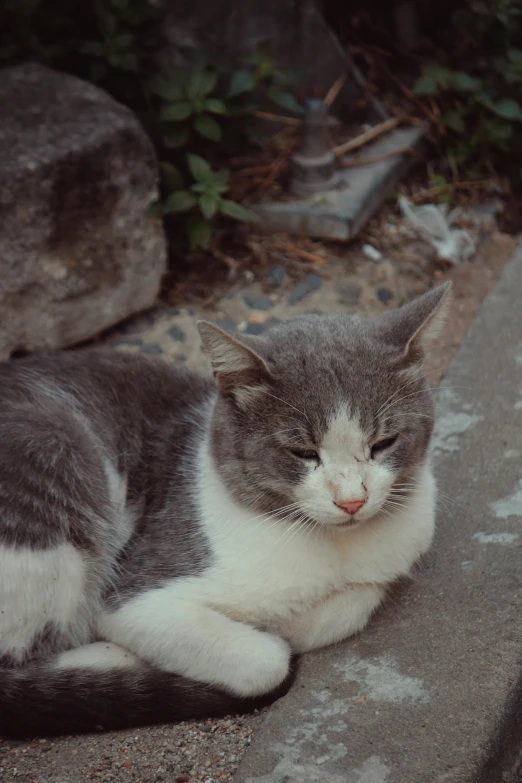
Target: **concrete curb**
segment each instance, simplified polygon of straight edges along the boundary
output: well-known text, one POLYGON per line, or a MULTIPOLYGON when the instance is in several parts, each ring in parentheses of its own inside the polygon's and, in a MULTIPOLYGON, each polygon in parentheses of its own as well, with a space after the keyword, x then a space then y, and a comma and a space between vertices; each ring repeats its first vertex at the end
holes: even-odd
POLYGON ((296 684, 288 695, 270 709, 234 779, 235 783, 462 783, 514 783, 522 779, 522 680, 520 668, 522 644, 522 329, 522 249, 511 259, 471 328, 437 395, 440 407, 433 453, 441 491, 436 544, 412 581, 384 609, 365 632, 347 643, 304 657, 296 684))

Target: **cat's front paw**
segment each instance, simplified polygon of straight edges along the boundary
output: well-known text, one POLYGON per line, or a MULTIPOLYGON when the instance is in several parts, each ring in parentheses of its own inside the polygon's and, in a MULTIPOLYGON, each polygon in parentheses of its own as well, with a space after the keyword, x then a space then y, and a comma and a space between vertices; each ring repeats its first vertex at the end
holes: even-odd
POLYGON ((271 692, 281 684, 289 674, 291 652, 289 644, 280 637, 265 632, 253 631, 248 639, 242 638, 239 648, 234 649, 234 653, 230 658, 230 673, 228 687, 234 694, 243 697, 251 697, 258 696, 271 692))

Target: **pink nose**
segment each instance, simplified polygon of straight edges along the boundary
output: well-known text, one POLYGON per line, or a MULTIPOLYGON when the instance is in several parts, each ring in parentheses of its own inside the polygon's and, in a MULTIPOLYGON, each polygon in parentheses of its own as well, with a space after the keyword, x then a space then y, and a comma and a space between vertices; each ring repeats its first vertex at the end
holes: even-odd
POLYGON ((359 511, 363 507, 366 502, 366 498, 350 501, 337 502, 334 504, 348 513, 348 514, 353 515, 359 511))

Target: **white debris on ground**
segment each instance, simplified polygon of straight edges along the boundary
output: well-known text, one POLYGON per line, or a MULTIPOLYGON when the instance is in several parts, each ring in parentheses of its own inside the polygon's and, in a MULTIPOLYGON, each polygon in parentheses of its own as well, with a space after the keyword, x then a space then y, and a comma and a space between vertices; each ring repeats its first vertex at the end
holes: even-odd
POLYGON ((415 205, 404 196, 400 196, 398 200, 399 206, 406 222, 419 232, 435 248, 439 259, 455 264, 468 260, 473 256, 477 247, 477 239, 468 229, 455 227, 458 218, 462 216, 462 212, 457 209, 448 213, 448 208, 446 204, 429 204, 415 205))

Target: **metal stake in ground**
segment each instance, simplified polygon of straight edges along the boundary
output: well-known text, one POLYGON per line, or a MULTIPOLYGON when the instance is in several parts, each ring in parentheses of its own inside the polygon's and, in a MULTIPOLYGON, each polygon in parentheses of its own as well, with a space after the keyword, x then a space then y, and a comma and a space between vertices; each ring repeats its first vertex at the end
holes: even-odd
POLYGON ((317 192, 327 190, 335 186, 337 180, 336 161, 335 156, 329 146, 327 132, 328 111, 323 101, 316 99, 309 99, 306 104, 307 113, 302 126, 302 141, 299 149, 291 158, 292 172, 289 189, 292 194, 301 198, 306 198, 317 192))

